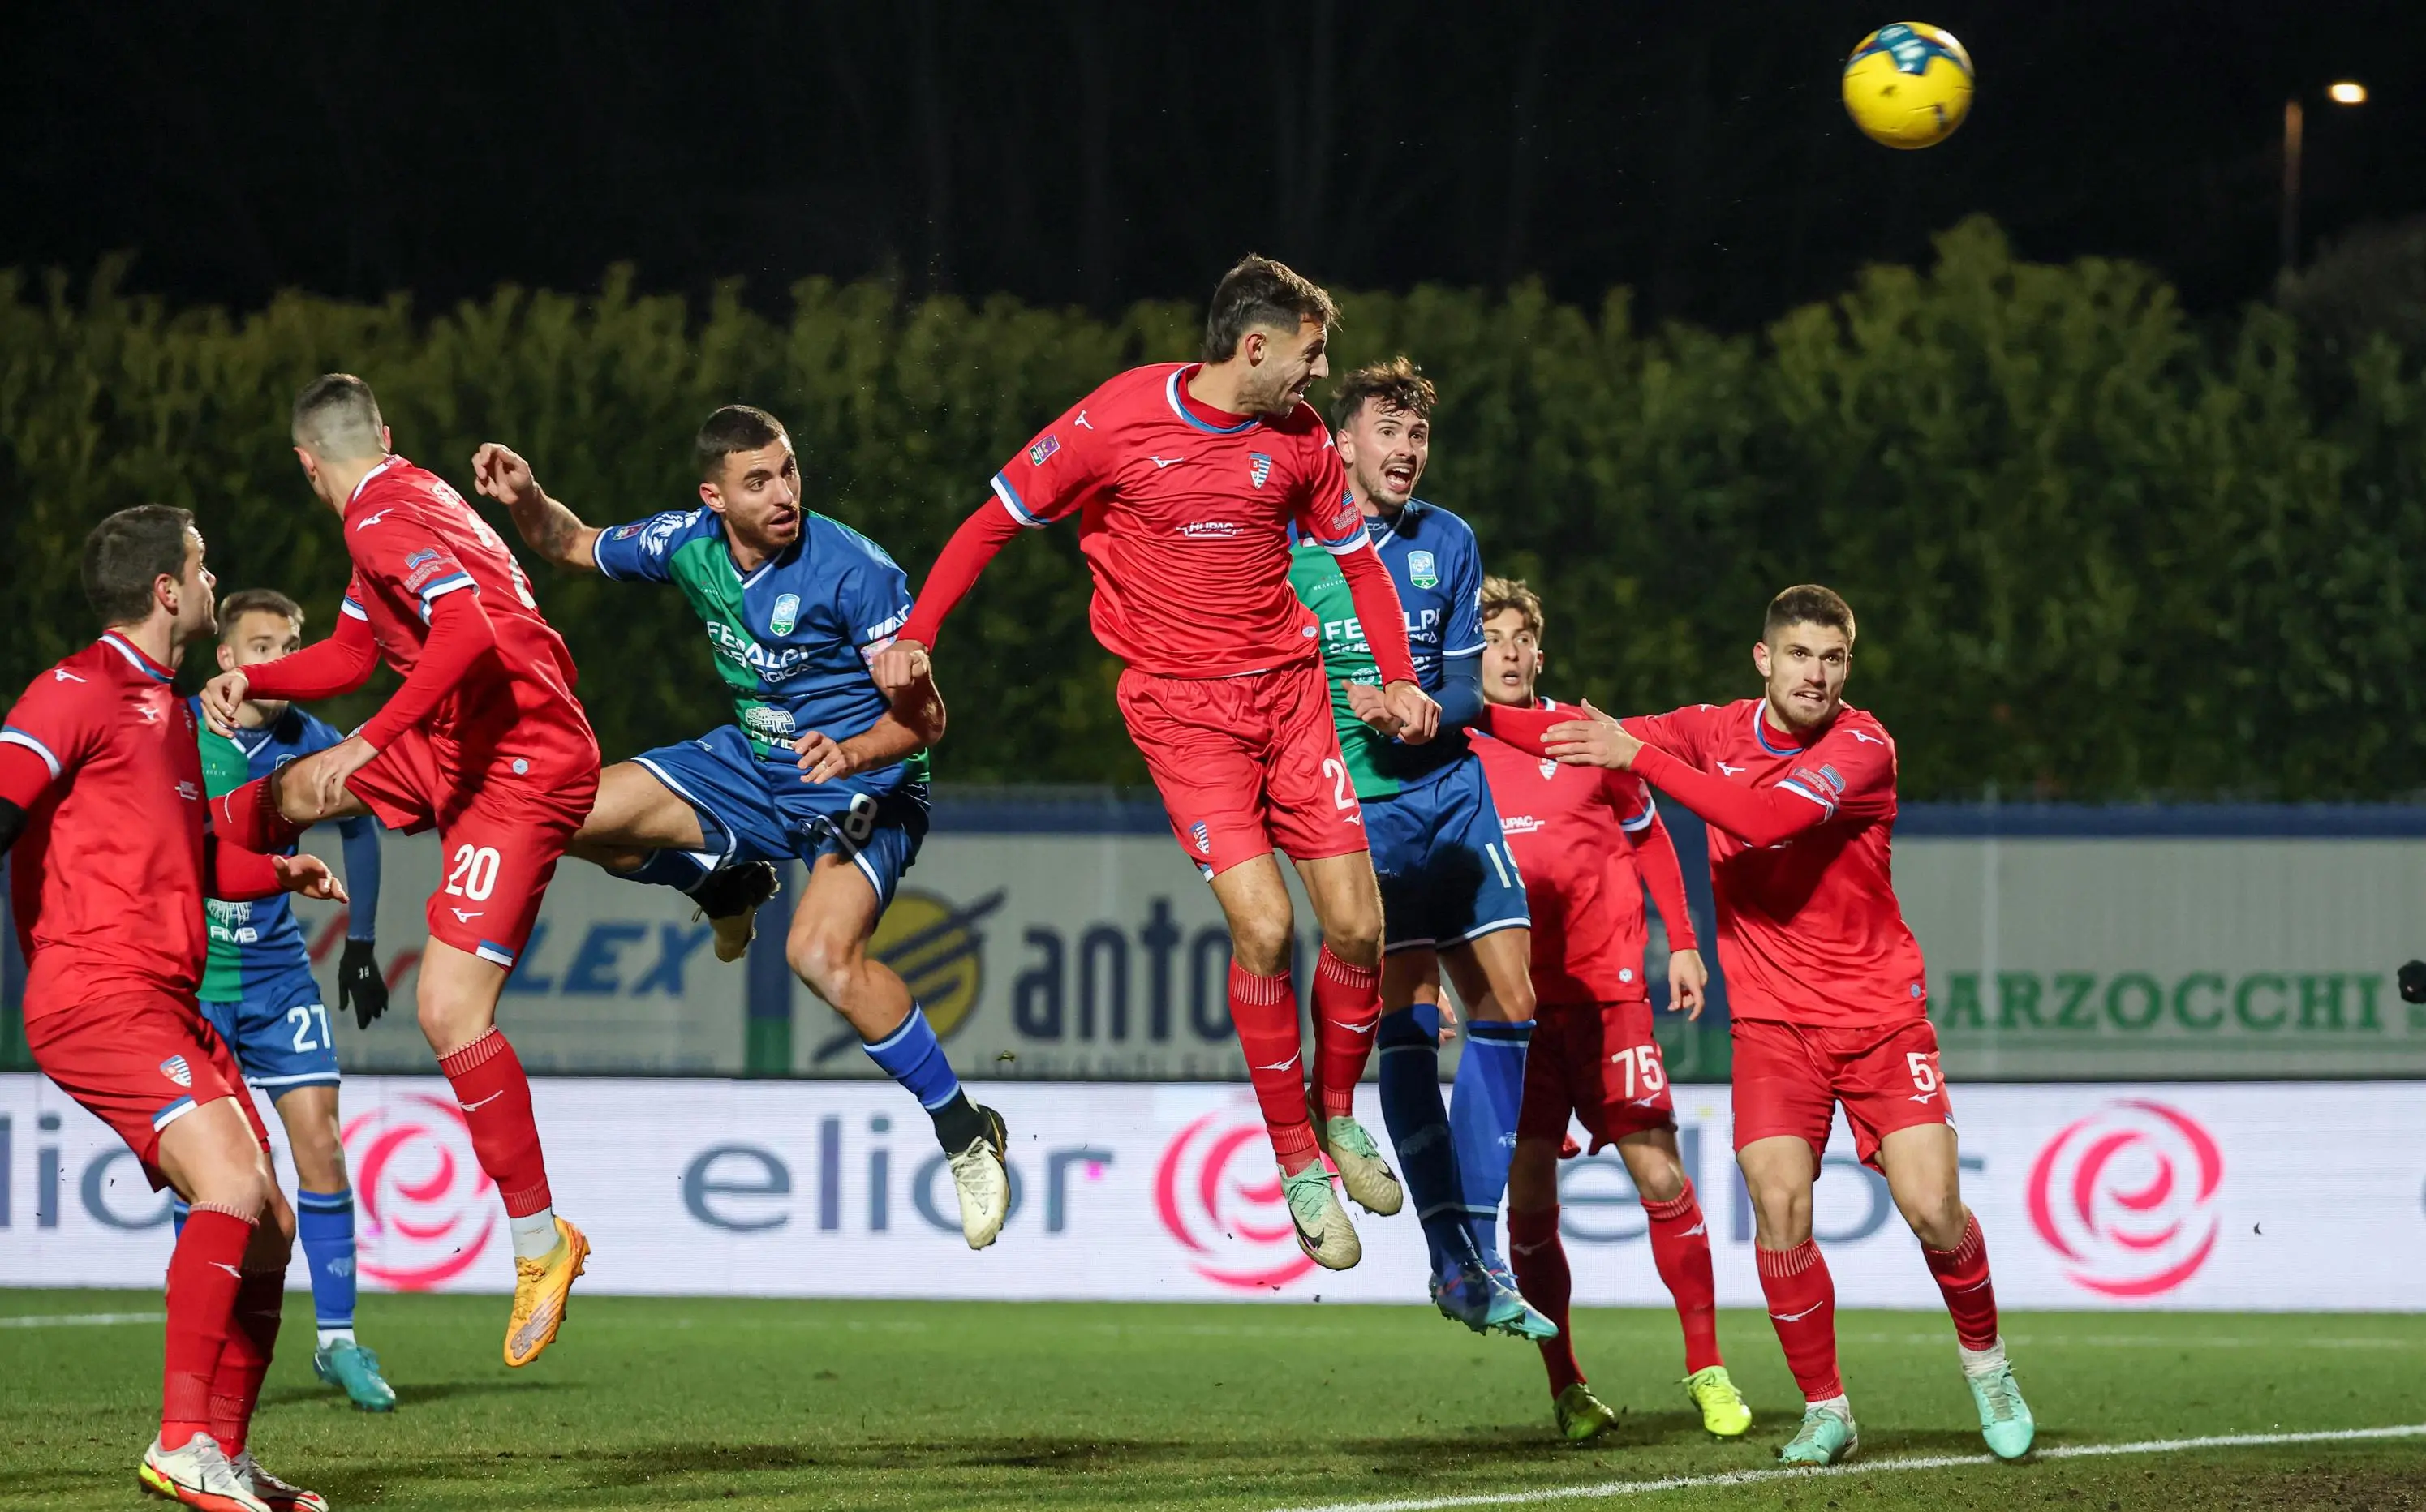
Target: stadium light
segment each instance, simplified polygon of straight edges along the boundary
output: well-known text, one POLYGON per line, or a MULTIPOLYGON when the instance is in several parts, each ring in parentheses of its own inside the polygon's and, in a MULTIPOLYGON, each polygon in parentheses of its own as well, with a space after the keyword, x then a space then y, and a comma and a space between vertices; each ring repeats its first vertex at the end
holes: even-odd
MULTIPOLYGON (((2284 110, 2283 175, 2279 231, 2280 273, 2287 277, 2297 267, 2299 249, 2299 223, 2305 118, 2303 104, 2298 93, 2287 98, 2284 110)), ((2365 104, 2369 96, 2364 84, 2343 79, 2328 85, 2324 93, 2334 103, 2347 107, 2365 104)))

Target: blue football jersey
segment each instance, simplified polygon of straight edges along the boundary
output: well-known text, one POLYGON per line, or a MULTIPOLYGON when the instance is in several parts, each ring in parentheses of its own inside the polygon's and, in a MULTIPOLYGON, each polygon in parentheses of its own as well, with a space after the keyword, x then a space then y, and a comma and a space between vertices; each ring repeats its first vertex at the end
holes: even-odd
MULTIPOLYGON (((601 533, 594 547, 597 568, 606 578, 672 583, 679 587, 706 629, 717 668, 731 694, 736 720, 760 760, 790 764, 795 736, 815 730, 839 741, 867 731, 889 708, 868 670, 868 662, 892 640, 909 615, 913 601, 905 574, 881 548, 854 529, 820 514, 804 512, 801 537, 790 550, 744 575, 734 562, 720 516, 704 507, 660 514, 601 533)), ((926 778, 928 757, 922 752, 894 766, 858 776, 851 784, 881 790, 926 778)))

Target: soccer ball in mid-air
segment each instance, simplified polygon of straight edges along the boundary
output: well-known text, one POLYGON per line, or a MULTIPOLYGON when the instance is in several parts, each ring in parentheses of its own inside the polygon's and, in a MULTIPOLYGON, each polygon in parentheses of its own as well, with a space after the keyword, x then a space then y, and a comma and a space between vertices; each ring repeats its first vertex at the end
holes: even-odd
POLYGON ((1973 67, 1965 49, 1949 31, 1924 23, 1897 23, 1883 27, 1863 40, 1849 56, 1842 74, 1843 103, 1855 124, 1870 138, 1892 148, 1910 150, 1930 147, 1950 136, 1967 116, 1974 89, 1973 67))

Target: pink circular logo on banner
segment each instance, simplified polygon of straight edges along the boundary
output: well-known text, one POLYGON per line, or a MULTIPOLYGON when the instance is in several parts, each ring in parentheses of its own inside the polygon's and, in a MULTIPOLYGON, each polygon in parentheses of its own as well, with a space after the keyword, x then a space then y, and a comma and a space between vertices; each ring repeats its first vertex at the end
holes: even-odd
POLYGON ((342 1131, 362 1228, 359 1273, 369 1281, 399 1291, 429 1291, 463 1273, 479 1260, 493 1234, 499 1210, 493 1183, 477 1165, 464 1117, 451 1100, 412 1092, 350 1118, 342 1131))
POLYGON ((2068 1279, 2087 1291, 2121 1299, 2153 1298, 2181 1286, 2205 1264, 2217 1244, 2221 1221, 2212 1205, 2224 1174, 2220 1150, 2204 1126, 2176 1109, 2151 1101, 2120 1100, 2062 1130, 2041 1151, 2029 1177, 2028 1198, 2031 1219, 2041 1238, 2068 1262, 2068 1279))
POLYGON ((1314 1262, 1301 1250, 1260 1117, 1252 1111, 1221 1110, 1199 1118, 1175 1135, 1158 1161, 1155 1188, 1156 1212, 1165 1229, 1189 1254, 1189 1265, 1199 1276, 1221 1286, 1240 1291, 1274 1289, 1301 1278, 1314 1268, 1314 1262))

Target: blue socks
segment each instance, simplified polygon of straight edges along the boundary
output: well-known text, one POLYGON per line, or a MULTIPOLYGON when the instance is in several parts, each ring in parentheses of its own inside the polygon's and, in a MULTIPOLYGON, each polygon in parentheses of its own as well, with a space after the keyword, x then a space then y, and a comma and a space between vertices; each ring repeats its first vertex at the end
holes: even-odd
POLYGON ((1512 1156, 1528 1045, 1535 1024, 1526 1021, 1518 1022, 1475 1021, 1464 1026, 1467 1041, 1456 1076, 1448 1120, 1457 1166, 1460 1205, 1469 1232, 1479 1251, 1496 1263, 1498 1210, 1512 1156))
POLYGON ((357 1289, 354 1204, 350 1189, 320 1194, 298 1189, 295 1201, 298 1237, 306 1257, 316 1321, 324 1343, 332 1333, 352 1333, 357 1289))
POLYGON ((919 1101, 934 1121, 937 1136, 946 1152, 959 1153, 984 1131, 983 1121, 967 1099, 920 1006, 914 1003, 906 1020, 882 1040, 864 1043, 863 1049, 878 1066, 919 1101))
POLYGON ((710 869, 687 853, 673 849, 659 849, 651 852, 641 865, 630 871, 608 871, 607 875, 623 880, 642 884, 669 886, 687 893, 693 891, 711 875, 710 869))
POLYGON ((1443 1102, 1438 1076, 1438 1012, 1432 1005, 1421 1004, 1383 1014, 1377 1031, 1379 1089, 1384 1122, 1399 1162, 1400 1171, 1424 1232, 1434 1276, 1445 1277, 1480 1262, 1462 1213, 1458 1159, 1452 1139, 1450 1116, 1443 1102))

